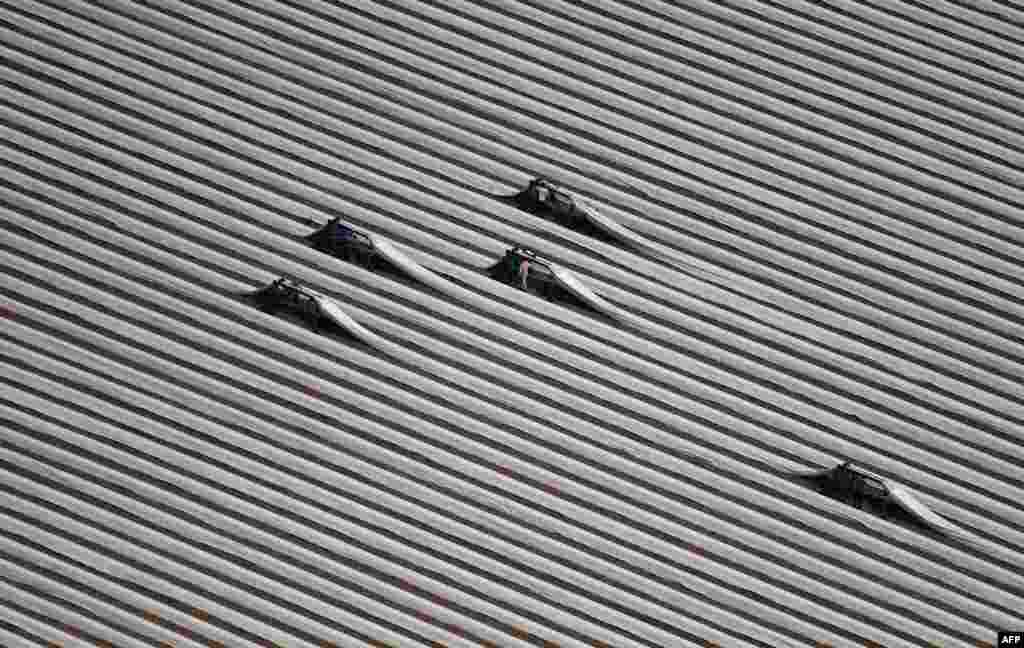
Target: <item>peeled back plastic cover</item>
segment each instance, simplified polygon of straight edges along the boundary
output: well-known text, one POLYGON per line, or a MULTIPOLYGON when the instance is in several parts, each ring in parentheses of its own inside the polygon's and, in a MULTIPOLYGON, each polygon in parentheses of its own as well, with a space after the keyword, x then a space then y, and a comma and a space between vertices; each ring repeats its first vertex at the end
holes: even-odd
POLYGON ((620 317, 620 310, 615 306, 602 298, 585 286, 570 272, 556 266, 551 266, 551 270, 561 285, 584 303, 604 314, 617 319, 620 317))
POLYGON ((346 313, 333 301, 325 297, 317 296, 316 300, 319 307, 321 316, 325 317, 354 337, 372 346, 376 340, 376 336, 364 327, 359 324, 346 313))
POLYGON ((387 239, 373 234, 371 238, 374 248, 380 255, 394 266, 411 277, 422 282, 427 285, 434 286, 439 282, 436 275, 411 259, 403 253, 387 239))
POLYGON ((681 270, 692 273, 697 272, 698 276, 706 279, 712 276, 717 276, 722 279, 721 275, 680 259, 669 251, 662 248, 636 232, 607 216, 591 205, 576 198, 576 204, 586 215, 588 221, 607 235, 638 252, 644 253, 654 258, 659 259, 672 265, 681 270))
POLYGON ((890 497, 906 511, 922 522, 934 529, 956 537, 966 537, 965 532, 947 519, 936 513, 917 499, 910 491, 901 486, 886 483, 890 497))
POLYGON ((618 222, 606 216, 591 205, 575 198, 576 205, 585 213, 588 220, 603 232, 625 244, 662 256, 662 253, 658 251, 641 236, 618 222))
MULTIPOLYGON (((950 521, 936 513, 924 504, 908 489, 858 467, 852 467, 856 474, 876 479, 884 484, 887 497, 904 511, 911 516, 932 529, 961 540, 966 541, 971 540, 969 534, 950 521)), ((844 469, 848 464, 844 463, 834 467, 817 470, 791 472, 790 475, 800 478, 814 480, 830 476, 837 471, 844 469)))

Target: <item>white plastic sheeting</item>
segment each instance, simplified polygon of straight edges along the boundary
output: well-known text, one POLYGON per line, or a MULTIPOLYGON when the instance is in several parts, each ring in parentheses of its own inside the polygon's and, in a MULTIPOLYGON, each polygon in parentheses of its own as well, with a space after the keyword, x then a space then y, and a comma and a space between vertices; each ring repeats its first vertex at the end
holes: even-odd
POLYGON ((26 0, 0 2, 0 188, 3 376, 0 570, 17 576, 2 587, 0 644, 15 646, 84 640, 130 646, 181 638, 177 624, 229 646, 472 645, 636 648, 830 645, 839 648, 975 645, 1022 621, 1021 396, 1021 249, 1020 64, 1008 53, 1021 40, 1016 11, 1003 4, 879 2, 635 2, 631 0, 430 2, 26 0), (937 514, 985 541, 971 546, 888 522, 783 480, 773 466, 831 465, 842 456, 900 479, 904 505, 926 520, 937 514), (476 189, 538 174, 560 178, 601 205, 596 224, 630 245, 608 245, 539 219, 523 228, 521 214, 476 189), (348 344, 238 305, 233 295, 258 279, 291 275, 337 302, 331 317, 370 345, 348 344), (565 287, 616 320, 533 299, 478 272, 514 240, 573 272, 565 287), (393 262, 420 286, 331 259, 296 240, 310 222, 344 213, 358 229, 378 233, 393 262), (731 280, 691 280, 638 243, 678 253, 731 280), (169 625, 147 621, 148 607, 169 625))
POLYGON ((889 482, 885 482, 889 494, 896 503, 915 518, 937 531, 947 534, 952 538, 966 542, 970 542, 972 538, 970 534, 922 503, 913 493, 904 487, 889 482))
POLYGON ((321 315, 325 317, 346 332, 356 338, 372 346, 376 345, 377 336, 372 333, 353 319, 333 300, 319 294, 315 298, 320 310, 321 315))
POLYGON ((657 244, 648 238, 614 220, 588 202, 578 198, 573 198, 576 204, 586 215, 587 220, 609 236, 631 249, 654 258, 674 265, 688 272, 696 272, 705 277, 713 273, 681 260, 669 250, 657 244))
POLYGON ((579 281, 573 273, 556 265, 551 265, 551 270, 561 286, 585 304, 600 313, 624 322, 635 321, 632 317, 622 309, 612 304, 579 281))

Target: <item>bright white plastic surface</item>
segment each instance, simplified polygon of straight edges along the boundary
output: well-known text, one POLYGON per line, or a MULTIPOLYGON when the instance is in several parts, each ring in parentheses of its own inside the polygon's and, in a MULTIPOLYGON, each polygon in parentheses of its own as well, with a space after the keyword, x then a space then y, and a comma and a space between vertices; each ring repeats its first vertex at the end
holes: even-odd
POLYGON ((374 345, 377 337, 367 329, 358 323, 350 316, 342 310, 340 306, 329 298, 322 296, 318 296, 315 298, 322 315, 339 326, 347 332, 368 344, 374 345))

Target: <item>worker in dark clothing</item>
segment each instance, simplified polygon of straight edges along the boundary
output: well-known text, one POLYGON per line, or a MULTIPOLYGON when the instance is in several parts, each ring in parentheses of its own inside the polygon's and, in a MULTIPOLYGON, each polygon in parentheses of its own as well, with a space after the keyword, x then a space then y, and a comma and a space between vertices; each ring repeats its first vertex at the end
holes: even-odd
POLYGON ((347 242, 352 240, 354 235, 353 229, 339 222, 336 226, 335 237, 338 240, 347 242))

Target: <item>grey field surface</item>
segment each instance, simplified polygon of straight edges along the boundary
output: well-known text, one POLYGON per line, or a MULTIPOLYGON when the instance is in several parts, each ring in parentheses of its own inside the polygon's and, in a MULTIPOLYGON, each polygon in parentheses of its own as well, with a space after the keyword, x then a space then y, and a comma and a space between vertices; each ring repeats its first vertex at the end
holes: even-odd
POLYGON ((581 648, 986 646, 1024 622, 1024 6, 1009 0, 473 0, 0 0, 0 315, 0 647, 28 646, 581 648), (956 528, 953 534, 883 516, 827 496, 792 477, 850 461, 880 475, 956 528), (573 230, 500 201, 536 176, 550 177, 646 243, 632 248, 573 230), (516 243, 535 249, 573 275, 600 313, 544 300, 482 273, 516 243), (353 323, 349 337, 257 308, 241 295, 286 275, 334 300, 353 323), (391 243, 411 276, 382 273, 317 251, 302 238, 335 217, 391 243))

